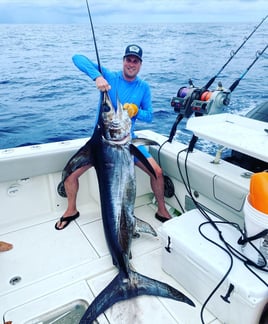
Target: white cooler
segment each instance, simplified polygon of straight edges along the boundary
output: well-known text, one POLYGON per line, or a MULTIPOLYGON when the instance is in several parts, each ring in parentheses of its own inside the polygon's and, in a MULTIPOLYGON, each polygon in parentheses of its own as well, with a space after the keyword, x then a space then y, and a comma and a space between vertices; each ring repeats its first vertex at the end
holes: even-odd
MULTIPOLYGON (((199 232, 198 228, 200 224, 207 221, 203 215, 197 210, 192 210, 163 224, 161 228, 161 234, 163 243, 162 256, 162 269, 173 277, 194 297, 195 297, 202 305, 227 272, 230 266, 230 257, 221 249, 205 239, 199 232)), ((249 271, 241 261, 234 257, 234 262, 231 271, 220 287, 212 297, 205 307, 221 321, 228 324, 253 324, 258 323, 264 308, 268 300, 268 287, 249 271)), ((241 247, 237 245, 237 240, 241 236, 239 231, 229 225, 217 224, 225 240, 240 251, 241 247)), ((212 240, 223 246, 218 233, 210 224, 202 226, 202 232, 212 240)), ((261 271, 257 271, 258 275, 268 284, 268 273, 261 271)), ((218 218, 208 215, 214 220, 219 221, 218 218)))

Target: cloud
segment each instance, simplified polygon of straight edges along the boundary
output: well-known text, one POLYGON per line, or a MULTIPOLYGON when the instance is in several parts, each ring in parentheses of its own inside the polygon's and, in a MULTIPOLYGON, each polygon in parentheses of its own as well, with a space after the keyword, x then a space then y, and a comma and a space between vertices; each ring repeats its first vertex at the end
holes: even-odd
POLYGON ((113 1, 103 1, 105 0, 92 3, 92 11, 98 18, 102 16, 108 19, 112 19, 113 15, 121 18, 121 21, 130 23, 135 22, 146 21, 185 22, 183 21, 194 22, 204 22, 208 21, 212 22, 221 21, 244 21, 248 22, 258 20, 263 17, 263 13, 266 7, 268 12, 268 2, 265 0, 208 0, 204 1, 194 0, 145 0, 131 1, 127 0, 113 1))
MULTIPOLYGON (((88 0, 91 12, 95 22, 100 23, 109 23, 120 22, 127 23, 152 22, 208 22, 239 21, 250 22, 258 21, 263 17, 263 13, 268 11, 268 0, 208 0, 206 1, 194 0, 100 0, 92 1, 88 0)), ((87 12, 86 1, 82 0, 67 0, 63 1, 57 0, 24 0, 0 0, 0 23, 81 23, 88 22, 88 16, 87 12)))

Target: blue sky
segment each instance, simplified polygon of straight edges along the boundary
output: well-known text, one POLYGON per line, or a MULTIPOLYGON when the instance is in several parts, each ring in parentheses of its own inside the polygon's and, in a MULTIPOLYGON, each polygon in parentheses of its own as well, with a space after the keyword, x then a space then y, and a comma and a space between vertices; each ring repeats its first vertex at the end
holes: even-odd
MULTIPOLYGON (((268 0, 150 0, 88 0, 94 23, 112 23, 121 22, 125 23, 150 22, 168 22, 172 23, 179 22, 258 22, 268 14, 268 0)), ((86 0, 4 0, 0 0, 0 23, 88 23, 86 0)))

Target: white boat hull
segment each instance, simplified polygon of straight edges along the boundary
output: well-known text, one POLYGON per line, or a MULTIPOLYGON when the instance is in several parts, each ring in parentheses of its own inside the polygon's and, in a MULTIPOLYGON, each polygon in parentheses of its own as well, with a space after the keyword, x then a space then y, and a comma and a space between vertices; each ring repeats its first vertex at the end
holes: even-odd
MULTIPOLYGON (((12 321, 12 324, 39 323, 47 316, 54 319, 67 313, 65 306, 77 300, 89 304, 97 293, 112 279, 116 272, 107 248, 103 232, 99 203, 98 185, 94 169, 90 170, 81 177, 77 203, 81 216, 62 231, 56 231, 53 226, 66 209, 66 199, 59 196, 56 189, 61 177, 61 172, 68 158, 83 145, 87 139, 82 139, 67 142, 47 144, 0 151, 0 166, 1 178, 0 189, 1 205, 0 228, 0 240, 12 243, 15 247, 8 252, 0 253, 1 274, 0 285, 0 314, 7 321, 12 321)), ((189 155, 187 164, 192 193, 199 203, 214 214, 243 225, 243 204, 249 188, 249 178, 243 176, 247 170, 223 161, 218 164, 212 164, 213 157, 197 150, 189 155)), ((185 304, 166 299, 146 296, 115 305, 99 318, 99 323, 164 323, 200 323, 200 310, 202 305, 192 296, 187 295, 198 305, 195 309, 185 304)), ((161 264, 161 239, 144 234, 133 242, 133 266, 141 273, 170 284, 183 292, 188 293, 181 285, 163 270, 161 264)), ((187 147, 183 144, 175 142, 165 144, 161 150, 160 163, 164 172, 173 182, 176 194, 185 212, 195 207, 182 181, 177 164, 177 153, 187 147)), ((158 231, 162 224, 154 218, 156 208, 151 190, 149 178, 137 168, 137 192, 135 215, 148 222, 158 231)), ((139 137, 147 137, 163 143, 167 138, 150 131, 141 131, 139 137)), ((166 199, 166 204, 174 209, 182 211, 175 196, 166 199)), ((221 323, 206 309, 205 314, 206 323, 221 323)), ((184 162, 186 153, 182 153, 178 160, 185 176, 184 162)), ((158 160, 157 147, 150 147, 151 154, 158 160)))

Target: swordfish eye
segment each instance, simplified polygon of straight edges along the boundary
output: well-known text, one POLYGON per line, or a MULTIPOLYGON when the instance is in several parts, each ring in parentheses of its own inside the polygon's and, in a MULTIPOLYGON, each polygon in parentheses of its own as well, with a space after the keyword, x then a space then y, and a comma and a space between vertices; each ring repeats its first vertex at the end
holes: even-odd
POLYGON ((107 103, 105 101, 102 105, 102 111, 105 112, 109 112, 111 109, 107 103))

